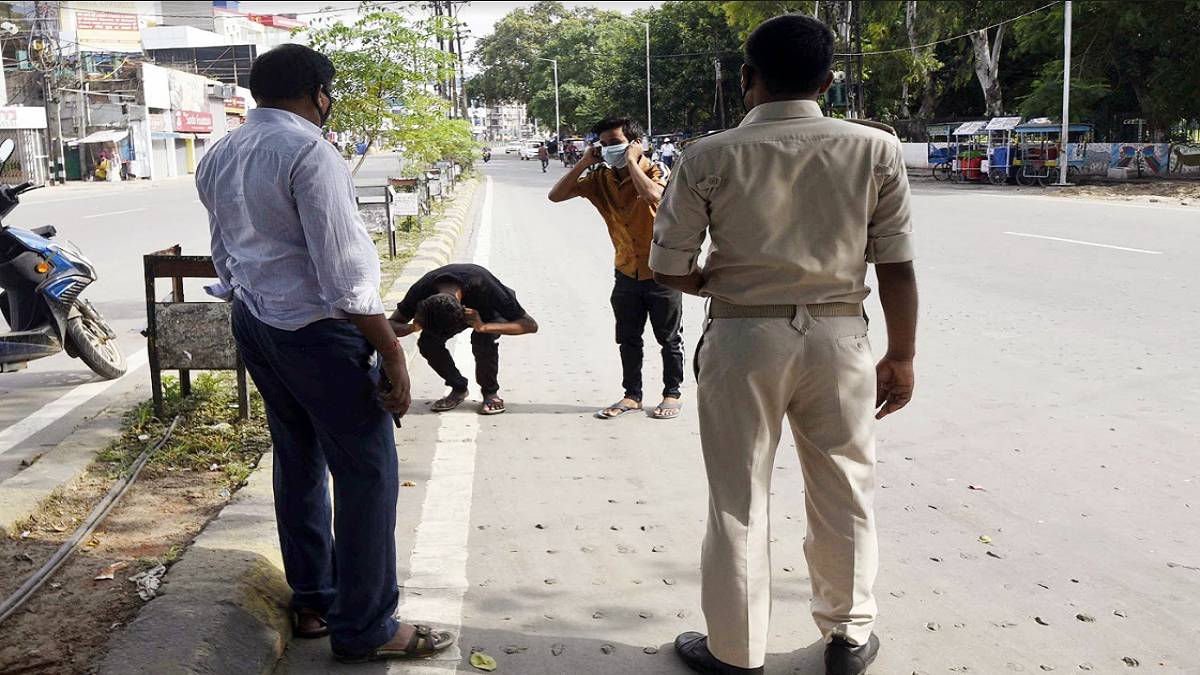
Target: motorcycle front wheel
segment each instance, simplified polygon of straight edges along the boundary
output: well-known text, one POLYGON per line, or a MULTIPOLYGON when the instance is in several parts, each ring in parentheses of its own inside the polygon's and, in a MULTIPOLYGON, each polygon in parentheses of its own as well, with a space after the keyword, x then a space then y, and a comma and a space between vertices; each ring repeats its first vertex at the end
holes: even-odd
POLYGON ((110 380, 119 378, 125 374, 127 367, 125 358, 118 344, 109 327, 103 324, 103 318, 95 319, 85 314, 79 314, 68 319, 67 328, 67 337, 79 358, 91 369, 103 378, 110 380))

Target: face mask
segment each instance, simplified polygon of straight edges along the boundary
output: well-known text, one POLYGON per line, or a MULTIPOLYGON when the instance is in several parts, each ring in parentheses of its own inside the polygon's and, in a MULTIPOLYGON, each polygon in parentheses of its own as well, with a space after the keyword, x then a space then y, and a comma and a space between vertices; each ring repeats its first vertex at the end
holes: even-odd
POLYGON ((314 104, 318 111, 320 118, 320 124, 317 126, 324 127, 332 113, 332 98, 327 88, 323 86, 318 92, 314 93, 313 98, 314 104), (319 94, 323 92, 329 99, 329 106, 322 112, 319 101, 319 94))
POLYGON ((619 169, 624 168, 627 164, 626 152, 630 144, 624 144, 609 146, 603 146, 601 150, 602 156, 605 162, 614 168, 619 169))

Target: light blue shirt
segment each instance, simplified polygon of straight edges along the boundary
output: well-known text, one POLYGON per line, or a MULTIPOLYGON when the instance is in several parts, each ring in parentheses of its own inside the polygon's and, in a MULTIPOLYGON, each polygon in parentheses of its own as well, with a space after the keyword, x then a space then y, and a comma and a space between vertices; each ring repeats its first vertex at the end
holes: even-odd
POLYGON ((221 283, 208 289, 211 294, 229 301, 235 294, 260 321, 283 330, 295 330, 323 319, 383 313, 378 252, 357 210, 352 177, 340 153, 322 136, 319 128, 298 115, 280 109, 258 108, 251 110, 245 124, 217 143, 200 161, 196 181, 200 199, 209 212, 213 261, 221 283))

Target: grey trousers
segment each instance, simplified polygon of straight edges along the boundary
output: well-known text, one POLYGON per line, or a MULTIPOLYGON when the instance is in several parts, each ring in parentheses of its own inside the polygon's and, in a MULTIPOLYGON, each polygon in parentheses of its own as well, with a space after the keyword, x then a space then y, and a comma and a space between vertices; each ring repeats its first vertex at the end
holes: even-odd
MULTIPOLYGON (((702 443, 710 491, 710 510, 702 557, 702 603, 709 631, 709 648, 719 660, 744 668, 759 668, 765 661, 771 606, 771 580, 769 507, 772 471, 785 415, 791 423, 802 465, 807 517, 807 533, 804 546, 812 584, 812 615, 826 639, 838 634, 859 645, 867 642, 877 610, 873 594, 878 558, 873 502, 875 478, 874 408, 876 377, 865 321, 857 317, 810 317, 802 306, 796 319, 774 318, 713 319, 706 331, 697 359, 698 402, 702 443)), ((799 489, 798 484, 778 488, 799 489)))

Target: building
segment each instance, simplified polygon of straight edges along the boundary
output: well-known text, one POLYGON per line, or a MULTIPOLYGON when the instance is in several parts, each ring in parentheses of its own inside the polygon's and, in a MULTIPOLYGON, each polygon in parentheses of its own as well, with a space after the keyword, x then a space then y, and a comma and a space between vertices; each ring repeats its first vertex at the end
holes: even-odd
POLYGON ((486 118, 487 140, 495 142, 518 139, 528 134, 525 104, 508 103, 490 107, 486 118))

